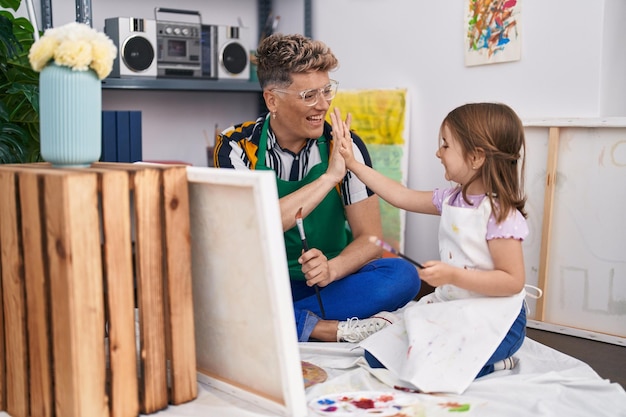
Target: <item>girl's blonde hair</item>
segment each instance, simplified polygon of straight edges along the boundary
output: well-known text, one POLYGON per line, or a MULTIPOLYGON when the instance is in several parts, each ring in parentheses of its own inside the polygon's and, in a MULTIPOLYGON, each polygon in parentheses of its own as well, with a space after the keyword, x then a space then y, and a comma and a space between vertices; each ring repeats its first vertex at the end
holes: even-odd
POLYGON ((523 216, 528 217, 524 208, 526 200, 523 184, 525 165, 525 137, 523 125, 516 113, 507 105, 496 103, 469 103, 461 106, 451 111, 443 121, 441 127, 446 125, 460 145, 464 156, 468 162, 472 153, 480 149, 484 150, 485 160, 482 166, 469 181, 461 186, 463 198, 469 203, 466 193, 468 186, 478 178, 482 178, 492 209, 498 223, 502 222, 515 209, 519 210, 523 216))

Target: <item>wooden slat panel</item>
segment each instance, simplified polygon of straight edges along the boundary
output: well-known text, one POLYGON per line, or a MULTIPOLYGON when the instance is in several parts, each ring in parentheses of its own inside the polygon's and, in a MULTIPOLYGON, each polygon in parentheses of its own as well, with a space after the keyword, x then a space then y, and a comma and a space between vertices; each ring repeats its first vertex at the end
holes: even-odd
POLYGON ((19 182, 21 211, 22 217, 22 239, 24 259, 26 298, 28 310, 28 332, 29 362, 30 412, 32 416, 48 417, 53 415, 54 411, 52 369, 52 359, 50 333, 51 329, 49 305, 49 285, 44 261, 45 241, 45 232, 42 228, 42 203, 40 199, 42 191, 40 184, 40 171, 32 170, 23 170, 18 174, 19 182))
POLYGON ((542 227, 540 254, 538 277, 538 286, 543 292, 543 296, 537 300, 535 319, 543 322, 545 315, 545 301, 547 298, 547 285, 550 254, 551 229, 556 183, 560 128, 552 126, 549 130, 547 163, 546 172, 546 182, 544 198, 544 205, 542 227))
POLYGON ((134 284, 130 220, 130 206, 129 175, 126 171, 106 170, 98 170, 100 183, 104 241, 104 269, 107 287, 108 325, 110 368, 110 404, 112 417, 133 417, 139 415, 139 402, 134 304, 134 284))
POLYGON ((64 417, 109 416, 105 388, 104 318, 103 284, 98 210, 97 179, 96 174, 76 171, 51 170, 44 180, 47 241, 47 254, 49 259, 53 325, 53 341, 56 414, 64 417))
POLYGON ((29 417, 28 375, 27 362, 26 314, 23 261, 20 240, 18 198, 15 173, 7 170, 0 170, 0 226, 1 254, 0 258, 2 265, 2 289, 6 338, 5 337, 6 379, 6 411, 14 417, 29 417))
POLYGON ((136 250, 136 269, 139 316, 142 382, 141 389, 142 395, 140 407, 142 413, 152 413, 167 407, 168 402, 165 342, 163 279, 162 220, 160 190, 160 177, 158 169, 143 166, 131 175, 134 191, 136 250))
POLYGON ((170 367, 171 381, 171 403, 178 404, 193 400, 197 395, 196 361, 191 269, 191 252, 189 206, 189 199, 186 166, 164 168, 162 172, 163 180, 163 201, 165 225, 164 229, 167 271, 166 278, 168 314, 166 324, 171 363, 170 367))
MULTIPOLYGON (((74 170, 53 168, 46 164, 24 164, 0 167, 8 181, 0 182, 6 187, 1 196, 14 196, 1 200, 0 249, 9 262, 3 260, 0 272, 4 282, 8 269, 13 276, 21 274, 21 296, 11 298, 22 304, 22 314, 15 316, 16 308, 5 305, 4 311, 13 313, 5 322, 18 320, 22 327, 22 353, 11 356, 23 370, 21 390, 19 380, 10 375, 10 394, 22 393, 24 412, 14 411, 11 416, 109 416, 124 417, 153 413, 167 407, 168 401, 177 404, 193 400, 197 395, 193 309, 191 291, 191 258, 188 196, 186 167, 130 164, 95 164, 91 168, 74 170), (132 234, 136 242, 136 267, 141 376, 138 382, 134 307, 132 234), (105 295, 109 312, 109 333, 111 382, 110 399, 106 394, 106 375, 104 343, 105 295), (34 410, 29 413, 28 392, 34 410), (7 241, 2 235, 8 230, 10 237, 7 241), (7 206, 14 213, 5 216, 7 206), (167 365, 168 357, 171 365, 169 376, 167 365), (168 399, 168 381, 172 389, 168 399)), ((6 386, 0 374, 0 391, 6 386)), ((0 373, 4 363, 0 348, 0 373)))
MULTIPOLYGON (((3 277, 1 254, 0 256, 0 410, 6 410, 6 373, 5 350, 5 331, 4 316, 2 283, 3 277)), ((0 254, 2 250, 2 245, 1 232, 0 235, 0 254)), ((0 210, 0 218, 3 216, 0 210)), ((2 227, 0 221, 0 228, 2 227)))

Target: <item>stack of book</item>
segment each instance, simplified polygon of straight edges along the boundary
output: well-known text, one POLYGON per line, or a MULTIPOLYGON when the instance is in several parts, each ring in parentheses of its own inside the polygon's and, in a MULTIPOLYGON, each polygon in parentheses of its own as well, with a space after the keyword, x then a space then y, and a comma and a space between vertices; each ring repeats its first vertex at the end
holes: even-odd
POLYGON ((142 160, 142 120, 140 111, 102 111, 102 147, 101 162, 113 162, 130 163, 142 160))

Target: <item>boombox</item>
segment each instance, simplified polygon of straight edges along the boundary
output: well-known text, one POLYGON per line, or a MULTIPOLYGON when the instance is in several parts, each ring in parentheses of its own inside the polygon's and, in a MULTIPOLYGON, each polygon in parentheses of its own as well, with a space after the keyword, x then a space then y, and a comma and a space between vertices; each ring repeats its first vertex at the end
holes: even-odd
POLYGON ((215 25, 209 25, 203 24, 201 31, 202 57, 202 74, 203 78, 217 79, 218 74, 217 63, 218 36, 217 31, 218 27, 215 25))
POLYGON ((197 16, 199 21, 197 23, 191 22, 184 22, 157 20, 157 72, 159 77, 202 77, 202 49, 201 44, 202 36, 201 32, 202 26, 200 13, 196 11, 190 11, 174 9, 159 8, 155 8, 155 18, 159 12, 168 13, 193 14, 197 16))
POLYGON ((147 19, 127 17, 105 18, 105 24, 104 31, 108 37, 110 37, 117 47, 118 51, 110 76, 114 78, 157 77, 156 43, 156 21, 147 19))

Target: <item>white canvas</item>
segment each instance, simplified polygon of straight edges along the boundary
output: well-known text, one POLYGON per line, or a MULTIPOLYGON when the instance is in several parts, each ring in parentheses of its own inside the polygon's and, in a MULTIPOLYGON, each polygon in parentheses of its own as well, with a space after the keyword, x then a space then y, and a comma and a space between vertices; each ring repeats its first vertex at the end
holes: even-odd
POLYGON ((267 172, 188 167, 190 199, 193 291, 198 380, 283 416, 296 417, 307 415, 305 395, 289 281, 278 199, 274 174, 267 172))

